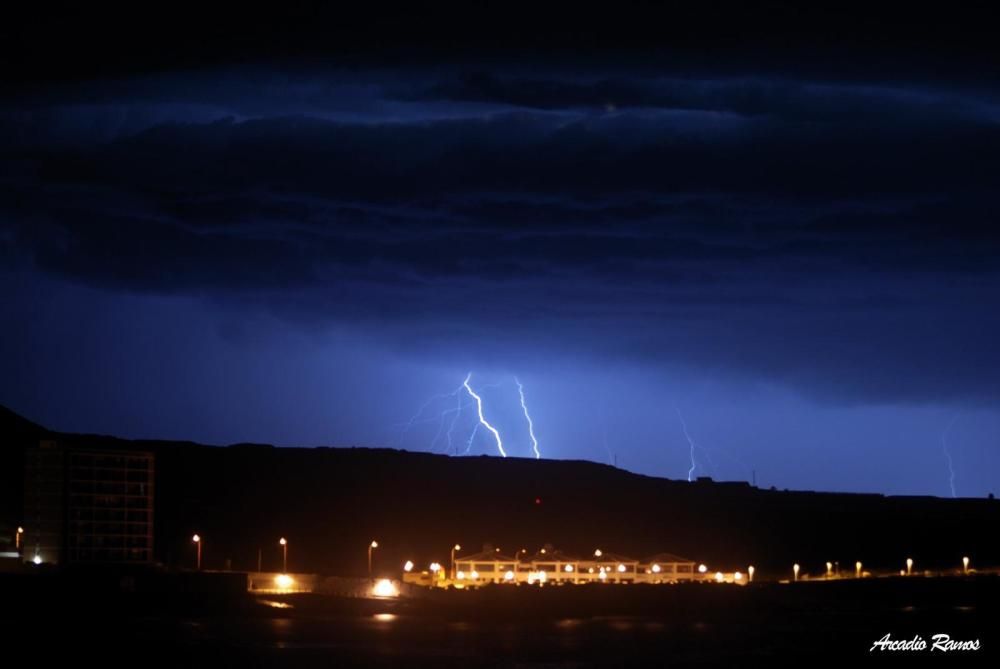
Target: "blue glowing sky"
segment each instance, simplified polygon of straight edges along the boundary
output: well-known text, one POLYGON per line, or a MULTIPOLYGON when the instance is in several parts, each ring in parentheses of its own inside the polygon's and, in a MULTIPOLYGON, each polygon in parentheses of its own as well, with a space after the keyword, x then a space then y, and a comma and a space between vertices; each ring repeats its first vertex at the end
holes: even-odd
MULTIPOLYGON (((996 175, 1000 166, 1000 95, 986 86, 874 74, 861 78, 825 73, 633 67, 626 63, 454 62, 433 64, 277 67, 257 62, 101 76, 21 87, 0 101, 0 294, 8 317, 0 331, 0 402, 53 429, 222 443, 250 441, 290 445, 354 445, 444 451, 440 414, 458 398, 439 399, 404 430, 429 397, 454 391, 469 372, 511 455, 533 454, 514 376, 522 381, 543 457, 606 461, 645 474, 685 479, 692 462, 679 413, 695 443, 695 474, 788 488, 950 495, 980 496, 996 490, 1000 474, 1000 335, 996 175)), ((462 447, 474 425, 474 407, 467 404, 453 431, 462 447)), ((491 436, 480 429, 469 453, 496 454, 491 436)))

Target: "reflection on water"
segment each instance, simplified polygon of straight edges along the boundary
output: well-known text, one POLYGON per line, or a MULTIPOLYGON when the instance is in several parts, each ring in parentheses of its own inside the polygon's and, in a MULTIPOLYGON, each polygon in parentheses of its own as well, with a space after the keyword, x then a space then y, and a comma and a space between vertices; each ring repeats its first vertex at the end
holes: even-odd
POLYGON ((573 618, 569 619, 563 619, 556 622, 555 625, 557 628, 566 629, 571 629, 579 626, 584 622, 580 619, 573 618))
POLYGON ((282 609, 286 609, 295 608, 292 604, 284 602, 275 601, 267 600, 258 600, 259 603, 265 606, 273 608, 282 609))

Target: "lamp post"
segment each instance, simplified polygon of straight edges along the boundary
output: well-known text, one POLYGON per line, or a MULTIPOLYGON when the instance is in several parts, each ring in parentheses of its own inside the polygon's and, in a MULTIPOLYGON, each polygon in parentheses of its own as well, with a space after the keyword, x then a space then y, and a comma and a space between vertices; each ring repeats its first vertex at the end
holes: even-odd
POLYGON ((201 571, 202 553, 202 545, 201 538, 199 534, 194 534, 192 538, 192 542, 196 545, 197 563, 197 570, 201 571))
POLYGON ((857 561, 855 565, 856 571, 856 577, 861 579, 862 575, 862 566, 863 566, 861 561, 857 561))
POLYGON ((457 543, 452 546, 450 555, 451 565, 451 576, 454 580, 456 575, 455 566, 455 553, 461 550, 461 546, 457 543))
POLYGON ((752 582, 753 580, 754 575, 755 571, 755 567, 751 564, 748 568, 748 582, 752 582))
POLYGON ((288 542, 283 536, 279 540, 279 545, 283 546, 282 547, 283 553, 283 573, 287 573, 287 564, 288 546, 288 542))
POLYGON ((15 540, 15 547, 18 552, 20 552, 21 544, 22 540, 22 536, 24 533, 24 527, 18 526, 16 531, 15 540))
POLYGON ((913 559, 911 558, 907 558, 906 561, 906 575, 908 576, 912 575, 913 559))
POLYGON ((376 540, 372 540, 368 547, 368 570, 369 578, 372 579, 372 553, 374 549, 378 547, 378 543, 376 540))
POLYGON ((832 576, 833 570, 833 566, 832 562, 828 561, 826 563, 826 577, 829 578, 832 576))
POLYGON ((800 570, 800 565, 796 562, 793 566, 794 581, 798 581, 799 574, 800 570))
POLYGON ((968 573, 969 564, 970 562, 970 558, 966 556, 962 558, 963 569, 963 573, 968 573))

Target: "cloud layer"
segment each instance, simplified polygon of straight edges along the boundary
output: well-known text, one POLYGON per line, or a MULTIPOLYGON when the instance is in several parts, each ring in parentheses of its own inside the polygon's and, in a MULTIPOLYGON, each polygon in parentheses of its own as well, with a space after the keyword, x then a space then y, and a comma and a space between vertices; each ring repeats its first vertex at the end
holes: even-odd
POLYGON ((348 327, 390 345, 494 359, 566 356, 709 368, 748 378, 782 382, 806 394, 842 402, 994 401, 1000 393, 997 302, 1000 239, 996 229, 995 176, 1000 170, 1000 103, 988 92, 911 84, 858 84, 766 78, 680 78, 603 71, 430 69, 283 73, 250 69, 41 88, 0 104, 0 142, 9 147, 0 163, 0 251, 5 264, 115 291, 190 296, 272 311, 306 327, 348 327))

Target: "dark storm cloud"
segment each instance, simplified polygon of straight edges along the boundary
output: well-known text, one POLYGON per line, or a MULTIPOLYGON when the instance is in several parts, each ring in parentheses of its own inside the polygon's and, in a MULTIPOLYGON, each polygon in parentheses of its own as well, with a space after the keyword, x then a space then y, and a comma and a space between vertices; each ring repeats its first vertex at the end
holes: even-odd
POLYGON ((505 348, 609 356, 722 368, 840 399, 919 400, 947 397, 996 398, 999 363, 991 342, 999 332, 992 314, 1000 248, 993 191, 1000 163, 1000 112, 989 94, 925 87, 747 79, 685 79, 511 73, 418 72, 404 79, 389 72, 284 78, 258 73, 165 78, 41 91, 10 101, 0 117, 0 137, 11 148, 0 167, 3 257, 10 263, 29 261, 45 272, 116 290, 187 294, 261 305, 303 322, 352 324, 387 340, 446 347, 469 330, 489 335, 482 347, 501 359, 505 348))

